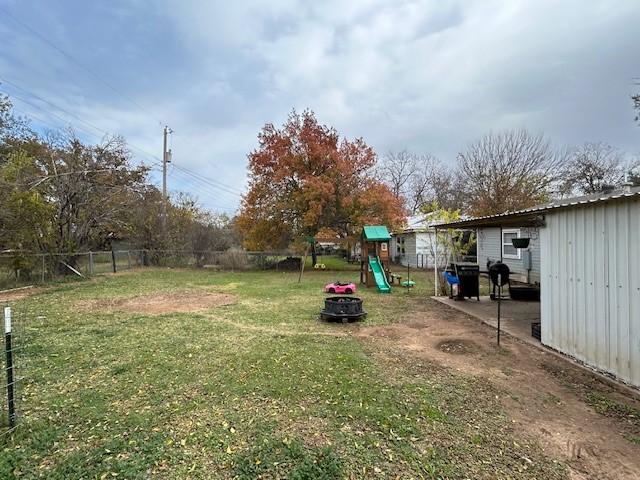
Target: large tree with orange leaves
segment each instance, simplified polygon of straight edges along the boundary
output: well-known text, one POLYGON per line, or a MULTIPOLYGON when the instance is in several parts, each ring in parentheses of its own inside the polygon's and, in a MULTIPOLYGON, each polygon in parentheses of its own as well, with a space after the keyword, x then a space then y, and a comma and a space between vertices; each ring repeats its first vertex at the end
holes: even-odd
POLYGON ((285 248, 300 239, 314 235, 321 229, 330 229, 343 238, 355 235, 364 224, 385 224, 391 227, 399 226, 405 218, 405 207, 391 192, 388 187, 374 178, 372 170, 376 162, 376 153, 360 138, 349 140, 341 137, 334 128, 319 124, 313 112, 308 109, 300 114, 293 111, 281 129, 266 123, 259 135, 259 147, 249 155, 249 190, 243 201, 237 224, 244 237, 246 248, 257 250, 285 248))

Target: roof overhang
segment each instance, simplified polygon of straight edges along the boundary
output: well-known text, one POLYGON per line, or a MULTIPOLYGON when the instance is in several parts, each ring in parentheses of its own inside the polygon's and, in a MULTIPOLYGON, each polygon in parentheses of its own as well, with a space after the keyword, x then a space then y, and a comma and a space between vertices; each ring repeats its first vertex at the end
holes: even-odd
POLYGON ((491 227, 539 227, 544 226, 544 220, 545 214, 562 209, 577 208, 614 201, 627 201, 632 200, 637 201, 640 197, 640 186, 630 190, 618 192, 566 199, 562 199, 549 203, 514 212, 510 212, 435 225, 434 228, 439 229, 458 228, 456 229, 491 227))
POLYGON ((529 214, 516 214, 493 217, 485 217, 437 225, 434 227, 438 229, 453 228, 458 229, 492 227, 539 227, 544 226, 544 213, 531 213, 529 214))

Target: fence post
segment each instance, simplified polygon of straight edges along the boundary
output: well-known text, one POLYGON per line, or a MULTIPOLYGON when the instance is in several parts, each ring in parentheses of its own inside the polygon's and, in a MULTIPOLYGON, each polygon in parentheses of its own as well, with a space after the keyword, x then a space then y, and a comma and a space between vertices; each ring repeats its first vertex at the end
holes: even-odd
POLYGON ((45 255, 47 254, 42 254, 42 261, 41 265, 42 269, 41 274, 41 283, 44 283, 45 281, 45 255))
POLYGON ((128 269, 130 269, 132 268, 131 261, 131 257, 130 250, 127 251, 128 263, 128 269))
POLYGON ((117 273, 116 261, 116 257, 115 252, 112 248, 111 252, 112 260, 112 265, 113 273, 117 273))
POLYGON ((89 251, 89 274, 92 275, 94 274, 94 267, 93 252, 91 251, 89 251))
POLYGON ((8 306, 4 308, 4 324, 5 342, 6 364, 7 386, 7 400, 9 424, 12 429, 15 425, 15 410, 14 387, 14 372, 12 346, 11 307, 8 306))

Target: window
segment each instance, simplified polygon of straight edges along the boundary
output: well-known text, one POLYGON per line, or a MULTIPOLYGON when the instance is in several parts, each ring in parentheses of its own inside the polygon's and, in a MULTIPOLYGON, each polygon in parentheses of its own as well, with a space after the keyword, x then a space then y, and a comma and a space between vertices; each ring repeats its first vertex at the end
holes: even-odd
POLYGON ((502 254, 504 258, 515 259, 521 259, 521 251, 513 246, 512 241, 513 238, 520 238, 520 229, 504 229, 502 232, 502 254))

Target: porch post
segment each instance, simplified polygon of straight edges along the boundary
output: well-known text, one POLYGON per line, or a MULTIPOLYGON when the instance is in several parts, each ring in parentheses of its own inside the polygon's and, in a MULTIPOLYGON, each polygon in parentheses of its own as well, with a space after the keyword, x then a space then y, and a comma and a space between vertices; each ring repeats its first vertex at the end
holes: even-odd
POLYGON ((437 227, 435 227, 435 234, 434 255, 434 281, 435 289, 434 296, 438 296, 439 289, 438 286, 438 276, 437 257, 438 253, 437 246, 438 241, 437 232, 437 227))

